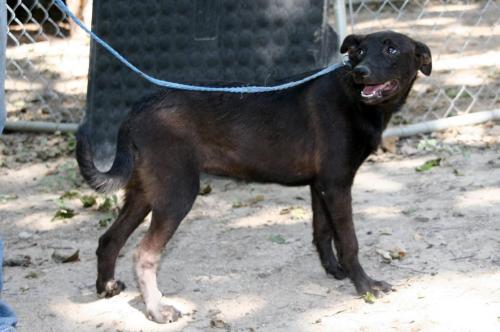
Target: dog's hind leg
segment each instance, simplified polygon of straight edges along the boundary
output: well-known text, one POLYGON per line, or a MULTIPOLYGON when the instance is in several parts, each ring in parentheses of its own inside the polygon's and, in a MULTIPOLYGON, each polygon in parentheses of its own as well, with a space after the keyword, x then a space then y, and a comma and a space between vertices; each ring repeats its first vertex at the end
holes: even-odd
POLYGON ((321 263, 326 272, 331 275, 336 279, 341 280, 346 278, 346 274, 338 262, 333 251, 332 244, 334 233, 332 222, 324 204, 324 203, 319 195, 311 185, 311 192, 313 216, 313 241, 317 249, 321 263))
POLYGON ((151 181, 153 188, 151 192, 154 199, 151 224, 145 236, 139 246, 136 257, 136 271, 141 292, 146 305, 147 317, 158 323, 166 323, 175 321, 180 317, 180 313, 173 307, 161 303, 162 294, 158 288, 157 281, 157 271, 162 250, 172 236, 182 220, 190 210, 199 190, 199 176, 196 170, 192 169, 191 165, 181 165, 177 162, 174 168, 162 165, 157 168, 158 173, 155 177, 155 181, 151 181))
POLYGON ((96 252, 98 259, 98 276, 96 282, 97 293, 102 296, 111 297, 120 293, 125 287, 123 282, 114 279, 115 267, 118 254, 128 238, 132 233, 143 221, 146 216, 150 211, 150 207, 145 200, 144 194, 137 181, 132 180, 126 188, 125 201, 117 219, 99 239, 99 245, 96 252))

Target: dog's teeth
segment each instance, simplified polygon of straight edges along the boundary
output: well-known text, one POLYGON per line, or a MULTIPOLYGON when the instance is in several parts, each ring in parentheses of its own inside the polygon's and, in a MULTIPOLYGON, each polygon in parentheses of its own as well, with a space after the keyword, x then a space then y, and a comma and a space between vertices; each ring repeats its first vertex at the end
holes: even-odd
POLYGON ((369 98, 374 97, 374 96, 379 95, 378 91, 373 92, 369 94, 365 94, 362 90, 361 92, 361 96, 365 98, 369 98))

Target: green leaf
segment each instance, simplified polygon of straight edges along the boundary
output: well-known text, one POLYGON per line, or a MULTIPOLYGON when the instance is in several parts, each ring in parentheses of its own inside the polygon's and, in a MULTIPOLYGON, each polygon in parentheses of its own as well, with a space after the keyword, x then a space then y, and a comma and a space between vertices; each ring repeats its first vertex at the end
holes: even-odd
POLYGON ((259 202, 264 201, 265 198, 264 195, 258 195, 254 197, 248 201, 248 205, 253 205, 258 203, 259 202))
POLYGON ((375 303, 376 299, 375 295, 374 294, 370 292, 366 292, 363 296, 363 300, 367 303, 371 304, 375 303))
POLYGON ((442 158, 437 158, 435 159, 429 160, 424 163, 424 164, 414 169, 418 172, 423 172, 431 170, 433 168, 441 165, 442 158))
POLYGON ((438 145, 438 141, 435 139, 422 139, 418 144, 417 148, 418 150, 427 151, 434 151, 436 150, 438 145))
POLYGON ((211 193, 212 191, 212 186, 211 188, 210 184, 205 184, 207 185, 202 186, 199 191, 199 195, 207 195, 211 193))
POLYGON ((38 273, 34 271, 32 271, 27 274, 25 276, 26 279, 35 279, 39 277, 38 273))
POLYGON ((79 197, 80 194, 76 191, 66 191, 59 197, 61 200, 64 199, 73 199, 79 197))
POLYGON ((116 200, 116 195, 113 195, 113 197, 105 197, 104 201, 99 205, 98 210, 98 211, 103 212, 109 212, 113 209, 116 204, 117 198, 116 200))
POLYGON ((107 214, 100 219, 99 218, 98 224, 100 228, 107 228, 112 222, 114 218, 113 214, 109 213, 110 214, 107 214))
POLYGON ((96 203, 96 197, 92 195, 85 195, 81 197, 80 200, 81 201, 84 208, 88 208, 94 206, 96 203))
POLYGON ((293 208, 294 207, 288 207, 290 208, 285 208, 281 210, 280 210, 279 214, 282 215, 289 214, 290 212, 293 208))
POLYGON ((304 209, 300 207, 295 207, 297 208, 293 208, 290 212, 291 214, 291 218, 295 220, 301 220, 306 219, 307 215, 307 213, 304 209))
POLYGON ((52 220, 61 219, 68 219, 73 217, 77 214, 74 211, 74 210, 68 208, 62 207, 60 207, 56 212, 52 220))
POLYGON ((45 190, 52 191, 61 191, 70 189, 81 186, 83 182, 83 179, 79 173, 78 166, 75 160, 70 160, 59 165, 53 170, 48 172, 46 176, 40 180, 40 183, 45 190))
POLYGON ((70 153, 74 152, 76 148, 76 139, 74 134, 67 134, 67 152, 70 153))
POLYGON ((236 202, 232 204, 232 208, 239 208, 247 206, 248 205, 240 201, 239 201, 237 202, 236 202))
POLYGON ((232 204, 232 207, 235 208, 239 208, 251 206, 256 204, 264 200, 266 198, 262 195, 258 195, 254 197, 245 202, 238 201, 232 204))
POLYGON ((417 209, 415 208, 409 208, 404 210, 401 212, 405 215, 409 216, 414 215, 417 211, 417 209))
POLYGON ((301 220, 306 218, 307 217, 307 213, 303 208, 299 207, 290 207, 280 210, 279 214, 281 215, 290 214, 291 218, 292 219, 297 220, 301 220))
POLYGON ((0 195, 0 203, 7 203, 8 201, 15 200, 19 198, 18 195, 12 194, 6 194, 4 195, 0 195))
POLYGON ((276 235, 271 235, 270 239, 273 243, 280 244, 284 244, 286 243, 286 239, 282 236, 278 234, 274 234, 276 235))

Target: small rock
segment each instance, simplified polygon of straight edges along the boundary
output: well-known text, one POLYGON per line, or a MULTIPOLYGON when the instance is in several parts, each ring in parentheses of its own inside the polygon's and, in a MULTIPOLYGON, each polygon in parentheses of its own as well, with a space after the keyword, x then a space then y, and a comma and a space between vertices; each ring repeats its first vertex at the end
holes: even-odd
POLYGON ((59 250, 54 251, 51 257, 57 263, 66 263, 80 261, 79 256, 79 250, 77 249, 70 249, 72 250, 57 251, 59 250))
POLYGON ((417 211, 417 209, 415 208, 408 208, 410 209, 403 210, 402 213, 407 216, 410 216, 416 213, 417 211))
POLYGON ((211 188, 210 184, 206 184, 202 186, 199 191, 199 195, 207 195, 211 193, 212 191, 212 186, 211 188))
POLYGON ((13 258, 6 258, 3 262, 3 266, 12 267, 22 266, 23 267, 27 267, 32 264, 31 263, 31 257, 28 255, 20 255, 20 256, 13 258))
POLYGON ((25 240, 29 239, 34 235, 28 232, 23 231, 18 234, 18 237, 23 240, 25 240))
POLYGON ((303 287, 303 292, 304 294, 320 296, 327 296, 327 295, 330 291, 330 289, 316 284, 309 284, 303 287))
POLYGON ((223 319, 211 319, 210 322, 210 327, 212 328, 216 328, 230 330, 230 325, 222 320, 223 319))
POLYGON ((402 248, 397 248, 390 250, 389 254, 392 259, 399 259, 399 260, 405 257, 407 254, 406 250, 402 248))
POLYGON ((390 263, 392 261, 392 257, 389 251, 388 251, 381 249, 377 249, 376 252, 378 254, 385 260, 383 261, 390 263))
POLYGON ((386 236, 392 235, 392 229, 390 228, 384 228, 379 231, 379 235, 388 235, 386 236))
POLYGON ((401 147, 400 152, 405 155, 413 155, 418 153, 419 151, 419 150, 413 147, 408 144, 406 144, 401 147))
POLYGON ((500 135, 500 125, 496 125, 492 127, 488 132, 488 134, 492 136, 496 136, 499 137, 500 135))
POLYGON ((430 220, 430 218, 426 217, 416 217, 413 219, 417 222, 423 222, 421 223, 429 222, 430 220))
POLYGON ((397 137, 387 137, 382 140, 382 142, 381 146, 383 151, 395 154, 397 152, 397 148, 396 143, 398 142, 399 138, 397 137))

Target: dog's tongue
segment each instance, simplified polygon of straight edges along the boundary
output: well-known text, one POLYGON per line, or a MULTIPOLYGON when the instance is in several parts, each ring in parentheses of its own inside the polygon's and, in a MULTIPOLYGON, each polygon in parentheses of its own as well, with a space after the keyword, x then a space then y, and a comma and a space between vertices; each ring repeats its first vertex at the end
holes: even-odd
POLYGON ((384 88, 385 84, 379 84, 377 85, 365 85, 365 87, 363 89, 363 94, 368 95, 370 95, 376 92, 376 91, 384 88))

